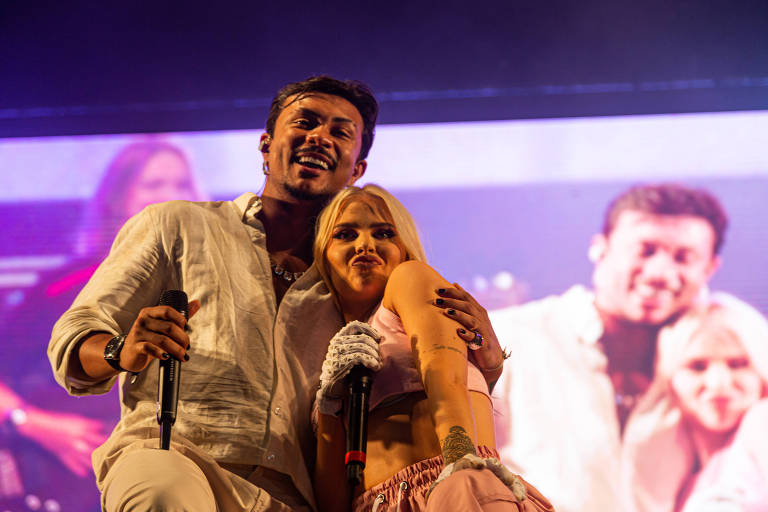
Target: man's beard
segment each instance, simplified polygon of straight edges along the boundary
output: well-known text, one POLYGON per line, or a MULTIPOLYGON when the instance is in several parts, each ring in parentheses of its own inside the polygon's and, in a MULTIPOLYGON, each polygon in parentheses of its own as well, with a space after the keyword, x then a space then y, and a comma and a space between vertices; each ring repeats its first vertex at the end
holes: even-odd
POLYGON ((323 192, 316 192, 299 188, 287 183, 283 183, 283 188, 295 199, 306 201, 319 201, 324 204, 328 203, 334 194, 331 194, 323 192))

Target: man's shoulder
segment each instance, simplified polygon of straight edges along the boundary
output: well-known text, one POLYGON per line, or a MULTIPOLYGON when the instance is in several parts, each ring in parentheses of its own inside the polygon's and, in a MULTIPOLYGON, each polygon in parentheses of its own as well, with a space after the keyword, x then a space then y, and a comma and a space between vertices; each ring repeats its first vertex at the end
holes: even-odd
POLYGON ((242 214, 235 202, 230 200, 212 201, 196 201, 174 200, 150 205, 134 217, 140 222, 151 222, 163 231, 170 229, 180 229, 184 231, 188 228, 198 229, 203 225, 211 224, 234 223, 242 223, 242 214))
POLYGON ((563 293, 558 295, 552 295, 522 304, 490 311, 489 315, 492 321, 507 322, 521 322, 541 320, 554 315, 558 315, 576 306, 584 306, 592 303, 593 297, 592 292, 580 285, 574 285, 563 293))
POLYGON ((216 214, 223 212, 229 213, 228 211, 235 207, 235 202, 230 200, 210 201, 199 201, 173 200, 147 206, 144 211, 152 215, 162 217, 182 216, 190 214, 194 212, 205 214, 205 213, 216 214))
POLYGON ((515 350, 521 350, 521 344, 525 350, 542 349, 546 347, 574 347, 584 335, 590 337, 593 330, 600 326, 595 324, 599 320, 593 304, 593 293, 585 287, 576 285, 572 287, 562 294, 549 296, 524 304, 490 312, 489 317, 497 335, 515 350))

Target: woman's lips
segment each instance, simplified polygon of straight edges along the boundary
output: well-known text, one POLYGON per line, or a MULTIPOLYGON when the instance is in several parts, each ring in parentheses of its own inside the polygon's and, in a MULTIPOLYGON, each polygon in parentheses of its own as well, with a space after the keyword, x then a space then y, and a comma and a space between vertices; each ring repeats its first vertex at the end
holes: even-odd
POLYGON ((369 266, 378 265, 382 264, 381 260, 378 258, 370 256, 359 256, 354 258, 352 262, 352 266, 369 266))

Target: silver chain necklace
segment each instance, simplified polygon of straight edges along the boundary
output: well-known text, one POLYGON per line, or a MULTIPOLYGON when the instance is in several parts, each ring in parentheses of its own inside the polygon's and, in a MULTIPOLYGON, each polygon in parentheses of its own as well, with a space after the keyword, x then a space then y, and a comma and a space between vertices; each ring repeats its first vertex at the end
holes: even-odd
POLYGON ((292 282, 298 280, 305 272, 292 272, 285 269, 276 263, 270 255, 270 264, 273 274, 278 277, 281 278, 287 282, 292 282))

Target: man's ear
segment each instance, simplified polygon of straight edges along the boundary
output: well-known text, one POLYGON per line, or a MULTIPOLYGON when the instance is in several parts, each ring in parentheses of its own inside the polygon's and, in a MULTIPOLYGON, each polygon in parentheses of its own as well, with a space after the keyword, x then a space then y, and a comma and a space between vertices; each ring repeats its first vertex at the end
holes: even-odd
POLYGON ((588 250, 588 258, 590 262, 595 263, 599 262, 603 257, 605 253, 607 246, 607 237, 602 234, 595 234, 592 238, 588 250))
POLYGON ((261 134, 259 146, 259 151, 263 153, 268 153, 269 151, 269 147, 272 141, 272 140, 271 136, 267 133, 261 134))
POLYGON ((347 186, 352 185, 363 176, 367 168, 367 164, 366 160, 361 160, 356 162, 354 166, 353 171, 347 184, 347 186))

